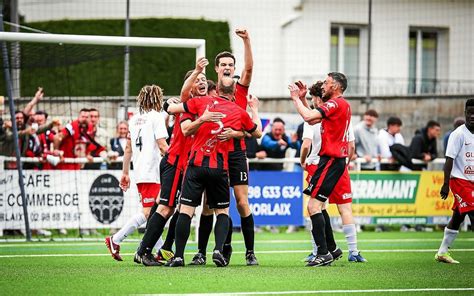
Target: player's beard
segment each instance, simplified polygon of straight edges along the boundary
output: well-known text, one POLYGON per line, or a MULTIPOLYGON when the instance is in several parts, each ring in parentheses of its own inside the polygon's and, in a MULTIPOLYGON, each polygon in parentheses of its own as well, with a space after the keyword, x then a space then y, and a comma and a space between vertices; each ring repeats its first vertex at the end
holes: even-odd
POLYGON ((321 98, 324 103, 328 101, 331 97, 331 94, 328 94, 327 92, 323 92, 325 93, 321 96, 323 97, 321 98))

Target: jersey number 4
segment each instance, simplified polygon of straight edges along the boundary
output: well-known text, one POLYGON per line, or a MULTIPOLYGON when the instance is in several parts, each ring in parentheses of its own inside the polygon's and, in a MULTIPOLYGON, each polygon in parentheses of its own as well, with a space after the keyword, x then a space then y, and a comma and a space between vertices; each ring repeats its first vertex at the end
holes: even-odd
POLYGON ((142 145, 143 147, 141 133, 141 129, 140 129, 137 137, 135 141, 135 146, 139 148, 140 152, 142 149, 142 145))

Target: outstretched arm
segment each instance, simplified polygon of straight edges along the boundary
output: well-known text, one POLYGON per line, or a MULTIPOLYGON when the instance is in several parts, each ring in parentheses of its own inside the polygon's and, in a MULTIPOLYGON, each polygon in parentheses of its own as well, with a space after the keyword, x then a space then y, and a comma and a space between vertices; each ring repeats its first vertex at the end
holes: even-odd
MULTIPOLYGON (((304 121, 313 124, 320 122, 323 116, 317 109, 312 110, 305 106, 299 96, 299 87, 295 84, 290 84, 288 87, 290 91, 291 98, 298 112, 302 117, 304 121)), ((306 100, 305 97, 304 100, 306 100)))
POLYGON ((37 92, 36 92, 34 97, 26 106, 23 111, 26 115, 28 115, 33 111, 35 107, 38 103, 43 97, 44 93, 43 94, 43 89, 42 87, 38 87, 37 92))
POLYGON ((253 57, 252 53, 251 44, 248 32, 246 29, 238 28, 235 32, 238 36, 242 38, 244 45, 244 68, 242 72, 242 74, 239 80, 239 83, 245 86, 249 86, 252 78, 253 68, 253 57))
POLYGON ((259 101, 258 97, 254 96, 250 94, 248 100, 248 106, 250 107, 252 120, 257 126, 257 130, 261 131, 260 132, 260 134, 256 137, 259 138, 262 136, 262 124, 258 113, 259 101))
POLYGON ((299 93, 298 95, 301 101, 306 108, 311 109, 306 99, 306 95, 308 90, 307 87, 307 85, 300 80, 298 80, 295 84, 298 88, 299 89, 299 93))
POLYGON ((201 57, 197 60, 195 68, 192 73, 185 81, 183 85, 181 90, 180 97, 182 102, 185 102, 192 97, 191 91, 194 82, 197 78, 200 73, 204 72, 205 68, 209 63, 207 59, 205 57, 201 57))

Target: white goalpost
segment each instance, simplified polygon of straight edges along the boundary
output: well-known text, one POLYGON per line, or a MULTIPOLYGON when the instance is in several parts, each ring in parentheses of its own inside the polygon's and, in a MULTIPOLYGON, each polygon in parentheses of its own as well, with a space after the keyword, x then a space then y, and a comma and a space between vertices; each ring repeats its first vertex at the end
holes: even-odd
POLYGON ((196 48, 196 57, 205 56, 205 40, 203 39, 166 38, 142 37, 129 37, 111 36, 89 35, 50 34, 28 33, 0 32, 0 41, 18 42, 49 43, 76 44, 81 45, 123 46, 150 47, 192 48, 196 48))

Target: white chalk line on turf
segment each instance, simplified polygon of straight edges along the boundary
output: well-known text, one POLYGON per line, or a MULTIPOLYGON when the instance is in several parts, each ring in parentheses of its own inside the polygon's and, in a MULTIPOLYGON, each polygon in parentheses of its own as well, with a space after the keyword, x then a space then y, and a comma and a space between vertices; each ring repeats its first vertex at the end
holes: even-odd
POLYGON ((375 289, 353 290, 324 290, 302 291, 288 291, 248 292, 240 292, 218 293, 207 293, 185 294, 147 294, 150 295, 183 295, 192 296, 221 295, 225 296, 229 295, 276 295, 299 294, 331 294, 340 293, 344 294, 349 293, 374 293, 407 292, 434 292, 439 291, 443 292, 452 291, 474 291, 474 288, 409 288, 405 289, 402 288, 398 289, 375 289))
MULTIPOLYGON (((10 242, 8 241, 0 241, 0 248, 17 247, 37 247, 46 246, 51 247, 74 246, 86 246, 103 245, 104 243, 103 239, 97 239, 93 241, 82 241, 79 238, 77 241, 73 242, 69 240, 65 241, 50 241, 30 243, 17 241, 10 242)), ((439 242, 443 239, 442 238, 418 239, 359 239, 358 242, 362 243, 366 242, 371 243, 389 243, 393 242, 402 243, 408 243, 439 242)), ((256 244, 263 244, 308 243, 311 241, 309 240, 259 240, 254 243, 256 244)), ((141 240, 135 239, 129 239, 121 244, 136 244, 141 240)), ((474 242, 474 238, 457 238, 456 241, 474 242)), ((237 240, 232 242, 234 244, 244 244, 244 241, 237 240)), ((337 243, 345 243, 345 240, 336 240, 337 243)), ((188 242, 189 245, 198 244, 195 242, 188 242)))
MULTIPOLYGON (((0 259, 3 258, 21 258, 44 257, 92 257, 111 256, 107 253, 85 254, 79 253, 77 254, 27 254, 5 255, 0 255, 0 259)), ((384 249, 382 250, 362 250, 363 253, 422 253, 426 253, 437 252, 439 249, 384 249)), ((267 251, 259 251, 255 253, 260 254, 288 254, 295 253, 293 254, 303 253, 305 254, 310 252, 310 250, 269 250, 267 251)), ((453 251, 458 252, 474 252, 474 249, 453 249, 453 251)), ((135 253, 121 253, 122 256, 133 256, 135 253)), ((233 254, 245 254, 245 251, 234 251, 233 254)), ((194 252, 186 252, 186 255, 194 255, 194 252)))

